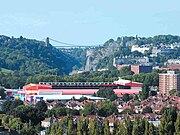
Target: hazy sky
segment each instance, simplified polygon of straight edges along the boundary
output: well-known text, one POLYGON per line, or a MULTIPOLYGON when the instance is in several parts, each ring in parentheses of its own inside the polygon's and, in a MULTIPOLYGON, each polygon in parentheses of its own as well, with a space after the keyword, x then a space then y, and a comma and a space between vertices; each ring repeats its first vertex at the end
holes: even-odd
POLYGON ((105 43, 104 42, 111 38, 115 39, 119 36, 128 36, 132 35, 133 36, 136 34, 140 36, 153 36, 159 34, 169 34, 180 35, 180 0, 111 0, 52 0, 1 0, 0 17, 0 28, 1 34, 9 36, 19 37, 21 35, 28 38, 34 38, 40 40, 44 39, 47 36, 60 41, 77 44, 84 44, 88 45, 105 43))

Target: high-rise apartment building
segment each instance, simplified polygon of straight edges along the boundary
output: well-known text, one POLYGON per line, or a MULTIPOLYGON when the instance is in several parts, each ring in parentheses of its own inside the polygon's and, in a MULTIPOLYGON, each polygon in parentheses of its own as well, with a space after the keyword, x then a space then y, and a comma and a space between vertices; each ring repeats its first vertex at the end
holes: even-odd
POLYGON ((169 95, 169 91, 173 90, 171 89, 177 89, 175 90, 180 91, 180 76, 179 74, 175 74, 175 72, 173 71, 167 71, 167 73, 161 74, 159 74, 159 89, 160 93, 169 95))

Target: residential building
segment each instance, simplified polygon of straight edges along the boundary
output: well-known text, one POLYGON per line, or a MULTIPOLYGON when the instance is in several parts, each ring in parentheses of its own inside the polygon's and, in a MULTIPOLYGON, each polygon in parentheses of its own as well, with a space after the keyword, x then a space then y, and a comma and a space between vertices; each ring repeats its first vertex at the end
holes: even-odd
POLYGON ((130 67, 130 65, 124 65, 126 64, 122 65, 118 65, 115 67, 119 70, 122 70, 123 67, 130 67))
POLYGON ((161 49, 158 49, 157 45, 156 47, 152 47, 152 52, 150 56, 153 57, 157 57, 158 55, 161 51, 161 49))
POLYGON ((166 62, 169 64, 180 64, 180 59, 170 59, 166 62))
POLYGON ((160 54, 163 55, 168 55, 172 54, 177 50, 173 49, 161 49, 161 50, 160 54))
POLYGON ((52 117, 46 118, 44 119, 46 120, 41 121, 41 126, 46 128, 51 126, 52 124, 56 122, 56 119, 53 115, 52 117))
POLYGON ((177 69, 180 70, 180 64, 170 64, 169 67, 169 69, 173 70, 177 69))
POLYGON ((167 71, 167 73, 161 74, 159 74, 159 89, 160 93, 169 95, 169 91, 173 90, 171 89, 177 89, 175 90, 180 91, 180 76, 179 74, 175 74, 175 72, 173 71, 167 71))
POLYGON ((152 66, 138 65, 131 65, 131 72, 132 70, 135 74, 146 73, 151 73, 152 71, 152 66))
POLYGON ((136 51, 143 53, 144 54, 147 50, 148 52, 150 48, 148 47, 140 47, 137 45, 133 45, 131 49, 131 52, 136 51))
POLYGON ((127 56, 123 57, 115 57, 113 60, 113 66, 116 67, 120 65, 127 65, 138 64, 148 65, 152 64, 149 62, 149 58, 147 57, 136 57, 127 56))

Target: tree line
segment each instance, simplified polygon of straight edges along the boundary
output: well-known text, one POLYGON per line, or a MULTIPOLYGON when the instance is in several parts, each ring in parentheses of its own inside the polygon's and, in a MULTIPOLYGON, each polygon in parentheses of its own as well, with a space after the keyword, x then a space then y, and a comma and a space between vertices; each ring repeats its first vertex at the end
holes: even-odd
MULTIPOLYGON (((3 121, 3 125, 6 125, 13 130, 17 130, 17 125, 21 134, 33 134, 37 133, 43 129, 40 125, 41 121, 47 118, 54 116, 55 118, 59 118, 60 116, 64 117, 62 121, 58 121, 47 130, 49 134, 60 133, 79 134, 85 132, 88 134, 98 133, 99 134, 103 134, 111 132, 112 135, 126 134, 133 135, 142 134, 152 135, 150 134, 164 135, 179 134, 180 116, 177 115, 176 108, 168 108, 161 110, 162 117, 160 123, 158 127, 154 127, 153 123, 148 123, 147 120, 143 119, 136 118, 136 116, 134 120, 130 120, 128 117, 122 124, 122 121, 118 121, 117 117, 118 115, 118 111, 113 101, 107 100, 103 101, 98 104, 94 104, 93 102, 86 103, 83 108, 79 110, 67 108, 64 104, 60 103, 55 106, 50 110, 48 110, 47 105, 44 101, 40 101, 34 105, 30 103, 28 105, 24 105, 22 101, 18 100, 14 101, 5 101, 2 106, 2 111, 0 117, 3 121), (107 118, 102 120, 97 121, 98 119, 91 120, 86 118, 89 116, 95 116, 101 118, 107 118), (111 122, 111 117, 114 118, 113 125, 113 131, 108 123, 111 122), (73 120, 74 116, 82 119, 75 121, 73 120), (91 123, 94 127, 97 123, 98 127, 90 128, 91 123), (84 124, 85 120, 87 125, 85 126, 84 124), (87 126, 89 127, 84 129, 87 126), (97 131, 92 131, 95 130, 97 131)), ((151 109, 147 107, 143 111, 143 113, 152 113, 151 109)), ((77 99, 72 99, 72 105, 77 99)), ((130 114, 130 112, 121 112, 126 114, 130 114)), ((86 100, 85 98, 82 98, 81 101, 86 100)), ((101 94, 103 93, 98 93, 101 94)))
POLYGON ((163 115, 159 125, 158 126, 154 126, 153 122, 148 122, 148 120, 141 118, 135 117, 134 120, 130 120, 129 116, 123 122, 115 118, 114 117, 113 122, 107 119, 107 118, 102 120, 98 118, 93 118, 91 119, 84 117, 79 118, 78 120, 68 116, 65 117, 60 120, 58 120, 47 129, 47 134, 50 135, 59 135, 63 134, 74 135, 179 135, 180 131, 179 127, 180 125, 180 114, 178 115, 174 112, 176 111, 171 108, 167 110, 166 110, 163 115))
POLYGON ((99 71, 80 73, 82 74, 77 74, 70 76, 63 75, 61 76, 52 75, 46 74, 48 75, 42 75, 26 76, 17 72, 9 73, 4 73, 0 72, 0 85, 5 87, 6 88, 21 88, 25 85, 30 83, 49 82, 112 82, 119 79, 117 78, 119 77, 123 77, 121 78, 126 79, 134 81, 148 84, 150 86, 158 86, 159 84, 159 80, 158 73, 155 72, 151 73, 144 74, 132 75, 133 74, 127 66, 120 71, 116 70, 101 71, 100 73, 99 71))

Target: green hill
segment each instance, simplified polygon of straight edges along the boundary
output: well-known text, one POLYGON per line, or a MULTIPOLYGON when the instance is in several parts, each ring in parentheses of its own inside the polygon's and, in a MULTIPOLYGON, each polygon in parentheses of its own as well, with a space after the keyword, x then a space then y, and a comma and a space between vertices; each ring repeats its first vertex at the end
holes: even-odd
POLYGON ((63 74, 67 74, 72 71, 72 67, 76 65, 80 66, 79 62, 73 58, 65 54, 51 45, 47 46, 46 47, 44 42, 30 39, 23 38, 22 36, 19 38, 12 38, 5 36, 0 36, 0 68, 3 68, 14 71, 17 71, 26 75, 45 74, 59 74, 57 75, 63 74))
MULTIPOLYGON (((94 52, 93 58, 93 62, 91 63, 95 63, 97 69, 100 68, 105 68, 112 69, 113 67, 112 65, 114 56, 115 57, 126 56, 131 56, 129 55, 136 57, 142 55, 143 57, 143 54, 136 52, 131 52, 131 46, 134 45, 139 45, 139 46, 147 44, 151 44, 155 45, 166 44, 180 43, 180 36, 168 35, 156 35, 158 36, 150 37, 136 37, 130 36, 132 37, 125 36, 123 37, 127 47, 126 48, 122 47, 123 41, 122 42, 122 37, 118 37, 117 40, 115 40, 111 39, 104 43, 104 46, 101 48, 97 48, 94 52)), ((179 57, 179 49, 177 49, 177 51, 172 57, 168 56, 162 56, 167 58, 165 59, 175 58, 179 57)), ((149 56, 150 54, 146 53, 148 54, 144 54, 144 56, 149 56)), ((162 63, 164 62, 162 61, 161 61, 162 63)))

